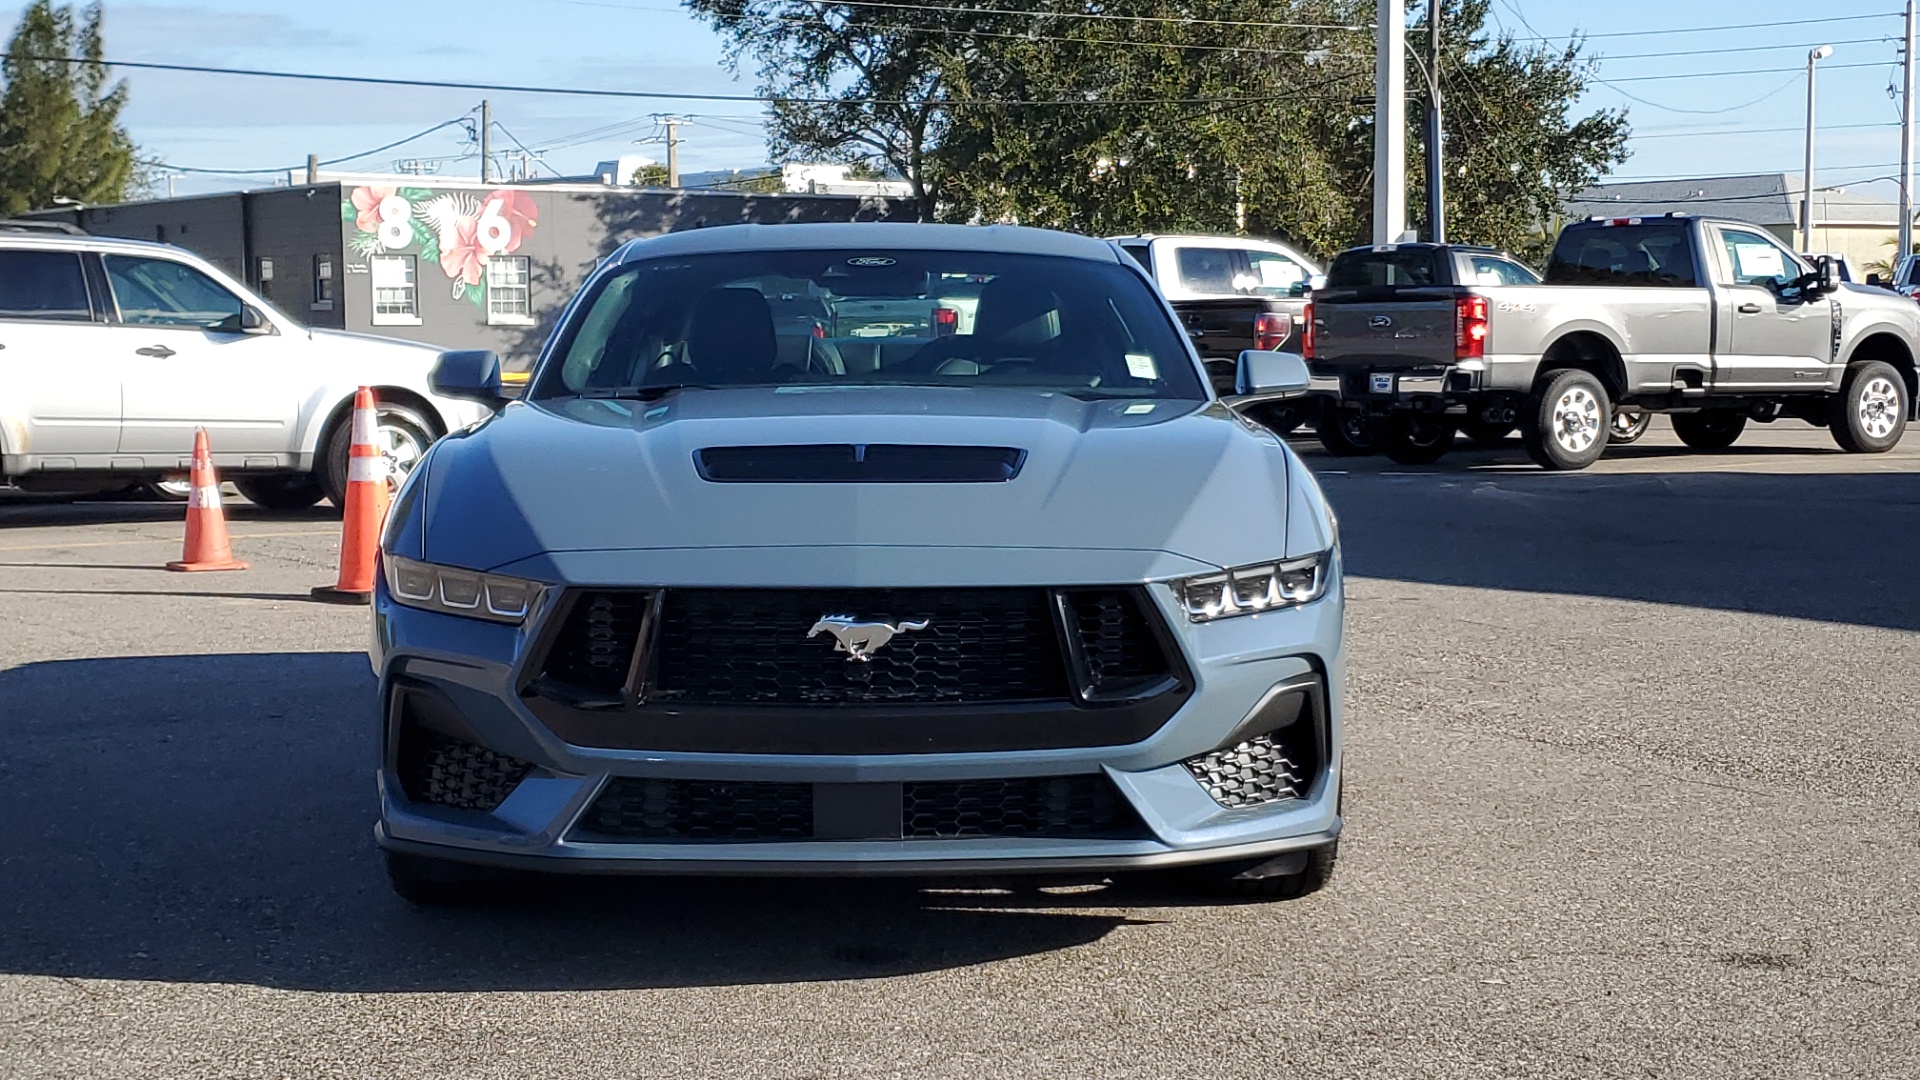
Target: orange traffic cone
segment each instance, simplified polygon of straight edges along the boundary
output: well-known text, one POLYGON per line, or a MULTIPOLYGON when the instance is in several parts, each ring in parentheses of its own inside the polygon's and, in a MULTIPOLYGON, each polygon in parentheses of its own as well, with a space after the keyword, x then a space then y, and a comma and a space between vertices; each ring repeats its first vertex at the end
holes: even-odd
POLYGON ((190 474, 191 491, 188 498, 184 548, 182 560, 167 563, 167 569, 175 571, 219 571, 248 569, 248 564, 234 559, 223 513, 219 480, 211 459, 210 442, 205 428, 197 428, 190 474))
POLYGON ((333 586, 315 587, 310 593, 315 600, 345 604, 369 604, 374 586, 379 536, 389 507, 388 465, 376 447, 377 415, 372 389, 363 386, 357 391, 352 420, 338 582, 333 586))

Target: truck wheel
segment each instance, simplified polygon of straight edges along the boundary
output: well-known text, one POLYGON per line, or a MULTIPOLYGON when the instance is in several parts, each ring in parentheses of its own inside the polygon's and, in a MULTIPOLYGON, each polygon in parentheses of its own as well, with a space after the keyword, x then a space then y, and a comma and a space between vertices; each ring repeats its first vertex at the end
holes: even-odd
POLYGON ((1381 441, 1385 455, 1395 463, 1418 465, 1430 464, 1439 460, 1448 452, 1454 440, 1455 428, 1451 421, 1443 417, 1404 413, 1391 416, 1385 423, 1381 441))
POLYGON ((264 476, 242 477, 234 481, 235 488, 251 502, 267 510, 279 512, 293 512, 313 506, 326 496, 321 484, 309 474, 273 474, 264 476))
MULTIPOLYGON (((434 440, 433 425, 412 408, 397 403, 379 402, 377 406, 376 447, 389 465, 389 483, 394 490, 398 487, 434 440)), ((324 449, 324 468, 317 471, 326 495, 337 508, 343 508, 347 479, 349 450, 351 443, 350 413, 331 433, 324 449)))
POLYGON ((1608 435, 1608 445, 1626 445, 1637 441, 1644 435, 1650 426, 1651 414, 1634 410, 1616 408, 1613 413, 1608 435))
POLYGON ((1316 432, 1323 447, 1332 455, 1342 457, 1369 456, 1379 451, 1379 433, 1373 418, 1357 410, 1348 410, 1329 406, 1324 409, 1316 426, 1316 432))
POLYGON ((1693 413, 1676 413, 1670 417, 1676 436, 1688 447, 1703 451, 1715 451, 1727 449, 1735 443, 1746 425, 1748 418, 1744 412, 1725 410, 1712 410, 1693 413))
POLYGON ((1521 432, 1529 457, 1546 470, 1576 470, 1586 468, 1599 459, 1607 444, 1606 427, 1612 413, 1606 390, 1597 377, 1585 370, 1569 369, 1556 372, 1530 396, 1521 414, 1521 432))
POLYGON ((1880 453, 1892 449, 1902 437, 1911 408, 1905 381, 1896 370, 1884 362, 1868 361, 1849 365, 1843 381, 1836 409, 1831 412, 1830 427, 1836 442, 1843 450, 1853 453, 1880 453))

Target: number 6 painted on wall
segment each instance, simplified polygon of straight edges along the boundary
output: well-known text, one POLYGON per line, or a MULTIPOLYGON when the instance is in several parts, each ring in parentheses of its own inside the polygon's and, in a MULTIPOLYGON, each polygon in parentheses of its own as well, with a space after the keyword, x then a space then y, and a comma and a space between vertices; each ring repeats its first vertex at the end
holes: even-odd
POLYGON ((476 240, 481 249, 489 255, 497 254, 508 249, 512 239, 512 223, 500 213, 504 201, 496 198, 488 201, 477 222, 476 240))

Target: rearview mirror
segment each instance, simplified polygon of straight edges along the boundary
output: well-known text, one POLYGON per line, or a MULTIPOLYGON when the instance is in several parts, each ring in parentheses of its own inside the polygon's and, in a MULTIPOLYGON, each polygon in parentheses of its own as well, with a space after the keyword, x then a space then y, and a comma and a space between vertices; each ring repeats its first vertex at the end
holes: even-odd
POLYGON ((1241 398, 1275 398, 1296 396, 1307 392, 1310 386, 1310 373, 1304 360, 1299 354, 1256 350, 1243 350, 1239 357, 1235 381, 1235 396, 1241 398))
POLYGON ((429 377, 429 389, 440 396, 473 400, 497 408, 504 403, 501 381, 501 365, 498 355, 490 350, 460 350, 441 353, 429 377))

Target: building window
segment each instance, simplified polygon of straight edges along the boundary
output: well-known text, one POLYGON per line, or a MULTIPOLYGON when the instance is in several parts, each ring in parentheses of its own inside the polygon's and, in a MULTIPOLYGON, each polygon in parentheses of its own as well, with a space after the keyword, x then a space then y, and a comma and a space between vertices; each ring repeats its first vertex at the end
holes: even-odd
POLYGON ((314 259, 313 298, 312 307, 317 310, 332 310, 335 298, 334 263, 330 256, 316 255, 314 259))
POLYGON ((257 291, 264 297, 272 297, 272 284, 274 277, 274 267, 273 260, 268 257, 257 258, 256 273, 257 291))
POLYGON ((489 325, 531 325, 533 321, 530 300, 530 261, 527 257, 497 256, 490 259, 487 266, 487 312, 489 325))
POLYGON ((372 320, 375 325, 420 325, 417 293, 416 260, 414 256, 389 256, 371 256, 370 275, 373 294, 373 309, 372 320))

